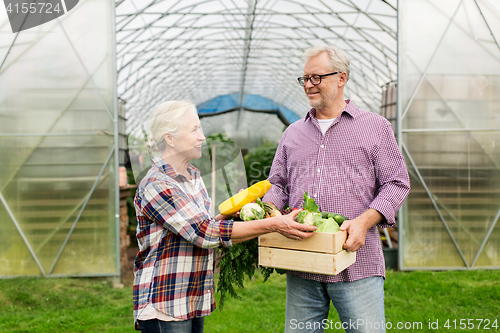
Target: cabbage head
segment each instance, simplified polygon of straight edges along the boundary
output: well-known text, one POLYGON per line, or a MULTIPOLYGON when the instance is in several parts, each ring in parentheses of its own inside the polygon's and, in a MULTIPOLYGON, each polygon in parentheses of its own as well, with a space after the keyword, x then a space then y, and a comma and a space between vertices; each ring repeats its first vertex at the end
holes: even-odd
POLYGON ((339 231, 339 226, 337 222, 332 218, 327 218, 329 219, 321 219, 320 223, 316 224, 315 225, 319 228, 314 232, 320 232, 335 233, 339 231))
POLYGON ((320 219, 321 221, 321 214, 316 212, 314 212, 307 210, 304 210, 300 211, 297 217, 297 221, 300 223, 310 225, 316 225, 316 224, 320 219))
POLYGON ((241 208, 240 213, 240 218, 244 221, 248 221, 262 219, 265 217, 265 211, 263 207, 262 207, 257 203, 248 203, 241 208))

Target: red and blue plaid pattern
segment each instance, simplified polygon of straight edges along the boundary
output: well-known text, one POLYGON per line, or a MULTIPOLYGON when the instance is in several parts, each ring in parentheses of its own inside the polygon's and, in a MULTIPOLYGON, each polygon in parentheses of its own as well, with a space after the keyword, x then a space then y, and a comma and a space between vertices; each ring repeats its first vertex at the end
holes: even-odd
POLYGON ((176 173, 174 169, 160 158, 153 158, 151 168, 138 186, 134 203, 138 222, 137 235, 139 250, 134 263, 134 280, 133 293, 134 319, 137 320, 140 310, 150 304, 159 311, 179 319, 187 319, 208 315, 215 309, 213 268, 214 264, 214 248, 221 246, 230 247, 233 221, 215 221, 210 209, 211 202, 201 177, 199 170, 189 165, 188 170, 193 180, 189 181, 182 175, 176 173))
MULTIPOLYGON (((405 162, 396 142, 391 125, 386 119, 379 115, 359 109, 348 99, 347 105, 340 116, 336 118, 324 135, 315 116, 315 109, 311 109, 306 117, 290 125, 282 136, 272 166, 269 179, 273 185, 262 201, 271 201, 280 209, 288 202, 291 207, 302 208, 304 191, 314 198, 321 211, 339 213, 353 219, 370 207, 379 211, 385 218, 379 227, 387 227, 395 224, 395 215, 410 192, 410 182, 405 162)), ((358 250, 356 262, 338 275, 331 276, 309 273, 290 272, 303 278, 326 282, 352 281, 371 276, 385 276, 385 265, 379 236, 376 226, 367 231, 365 245, 358 250)))

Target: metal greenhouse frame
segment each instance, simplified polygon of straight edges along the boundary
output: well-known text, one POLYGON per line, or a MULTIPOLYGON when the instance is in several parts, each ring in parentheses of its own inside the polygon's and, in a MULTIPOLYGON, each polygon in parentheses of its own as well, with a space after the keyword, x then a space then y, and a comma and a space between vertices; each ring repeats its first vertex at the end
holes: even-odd
POLYGON ((445 1, 439 2, 411 0, 400 2, 399 36, 398 135, 412 180, 412 192, 404 207, 402 217, 399 265, 402 269, 470 269, 481 268, 500 269, 500 229, 497 222, 500 216, 499 189, 500 161, 495 142, 500 139, 499 103, 500 63, 500 7, 489 1, 445 1), (416 17, 427 18, 416 27, 416 17))
POLYGON ((187 0, 80 0, 73 9, 39 26, 13 34, 6 11, 0 10, 0 237, 0 278, 25 275, 60 276, 118 276, 120 272, 120 223, 118 171, 126 134, 139 146, 143 140, 145 122, 155 105, 167 100, 189 99, 197 105, 205 134, 224 132, 247 151, 265 141, 277 142, 286 124, 302 118, 310 107, 296 79, 303 71, 302 51, 313 45, 334 44, 346 50, 351 59, 351 76, 344 93, 359 107, 380 114, 384 88, 398 86, 396 136, 405 157, 413 186, 409 197, 399 214, 399 265, 401 269, 449 269, 500 268, 500 98, 500 3, 495 0, 187 0), (125 109, 128 133, 120 133, 120 109, 125 109))
POLYGON ((114 7, 112 2, 89 0, 80 3, 75 9, 56 19, 40 26, 12 34, 6 15, 0 17, 0 84, 2 88, 0 94, 0 147, 2 154, 0 184, 0 278, 23 275, 62 276, 120 276, 119 240, 118 151, 118 119, 115 78, 114 7), (95 12, 92 28, 86 25, 88 14, 95 12))

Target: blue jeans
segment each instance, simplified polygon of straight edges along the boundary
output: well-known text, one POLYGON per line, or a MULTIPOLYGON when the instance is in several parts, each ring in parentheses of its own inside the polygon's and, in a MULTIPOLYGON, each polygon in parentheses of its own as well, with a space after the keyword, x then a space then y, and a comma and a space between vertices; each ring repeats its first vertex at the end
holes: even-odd
POLYGON ((142 333, 203 333, 204 317, 198 317, 189 320, 179 321, 170 321, 168 322, 155 319, 144 321, 139 321, 139 328, 142 333))
POLYGON ((365 333, 385 332, 384 289, 384 279, 378 276, 366 278, 351 282, 323 283, 312 280, 306 280, 294 275, 287 274, 286 324, 285 333, 320 333, 329 328, 343 328, 348 333, 365 333), (341 322, 327 321, 330 299, 337 310, 341 322))

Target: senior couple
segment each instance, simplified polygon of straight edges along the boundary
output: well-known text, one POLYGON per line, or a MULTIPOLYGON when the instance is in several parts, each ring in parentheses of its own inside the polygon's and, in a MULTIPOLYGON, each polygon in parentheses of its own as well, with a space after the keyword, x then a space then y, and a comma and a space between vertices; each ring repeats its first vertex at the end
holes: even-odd
MULTIPOLYGON (((303 192, 308 191, 322 210, 340 213, 350 218, 340 226, 348 235, 344 249, 357 252, 357 261, 337 276, 287 271, 287 287, 285 332, 323 332, 331 300, 347 332, 385 332, 384 295, 385 265, 377 228, 395 225, 395 214, 409 193, 410 185, 405 163, 394 137, 390 123, 381 116, 357 108, 352 101, 344 99, 344 88, 350 76, 350 62, 343 50, 332 46, 318 46, 305 51, 303 76, 298 78, 312 108, 300 119, 286 129, 278 146, 269 177, 272 187, 263 199, 281 209, 288 203, 290 207, 302 208, 303 192)), ((151 168, 138 186, 135 199, 135 207, 138 221, 137 236, 139 251, 135 260, 133 296, 135 327, 142 332, 203 332, 203 319, 215 309, 214 280, 214 249, 221 246, 227 247, 274 231, 293 239, 306 239, 317 228, 295 222, 296 211, 286 215, 248 222, 234 222, 231 216, 213 215, 210 209, 211 202, 198 170, 190 165, 190 161, 201 157, 201 144, 205 140, 195 106, 186 100, 162 103, 151 114, 148 125, 149 129, 148 147, 162 156, 153 158, 151 168)))

